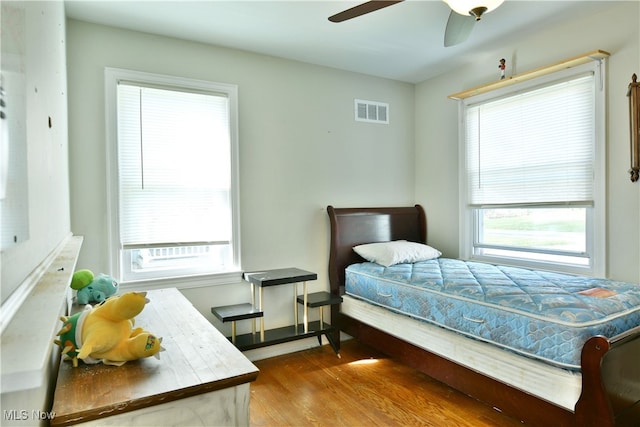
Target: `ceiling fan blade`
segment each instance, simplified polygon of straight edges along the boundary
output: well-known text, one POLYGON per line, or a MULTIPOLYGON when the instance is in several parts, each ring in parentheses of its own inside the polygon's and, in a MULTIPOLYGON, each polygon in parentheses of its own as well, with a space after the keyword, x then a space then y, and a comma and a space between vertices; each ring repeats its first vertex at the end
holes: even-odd
POLYGON ((336 14, 328 18, 330 22, 341 22, 364 15, 395 4, 405 0, 385 1, 387 0, 373 0, 361 4, 336 14))
POLYGON ((449 47, 463 42, 467 40, 476 22, 476 17, 469 15, 467 16, 461 15, 451 10, 446 27, 444 39, 444 46, 449 47))

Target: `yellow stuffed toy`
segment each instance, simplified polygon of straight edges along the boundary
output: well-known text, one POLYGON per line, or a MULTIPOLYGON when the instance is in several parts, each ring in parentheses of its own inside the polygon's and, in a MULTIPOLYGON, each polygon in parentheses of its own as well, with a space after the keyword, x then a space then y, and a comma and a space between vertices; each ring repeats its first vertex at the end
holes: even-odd
POLYGON ((162 338, 158 338, 140 327, 133 329, 134 317, 142 311, 147 302, 146 293, 129 292, 118 296, 112 296, 99 305, 92 307, 87 305, 83 311, 69 317, 62 317, 63 327, 57 334, 61 339, 53 341, 62 348, 62 353, 72 360, 74 368, 78 366, 78 358, 87 363, 101 363, 120 366, 128 361, 151 356, 159 357, 158 353, 162 350, 161 344, 162 338))

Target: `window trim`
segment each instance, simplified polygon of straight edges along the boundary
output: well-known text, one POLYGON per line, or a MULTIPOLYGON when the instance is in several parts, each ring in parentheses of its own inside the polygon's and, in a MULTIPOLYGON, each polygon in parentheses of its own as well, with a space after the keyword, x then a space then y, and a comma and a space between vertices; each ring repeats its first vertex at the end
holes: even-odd
POLYGON ((206 285, 226 283, 241 278, 240 219, 239 171, 238 102, 238 85, 200 80, 117 68, 105 67, 104 75, 105 83, 106 170, 107 180, 107 220, 108 260, 110 271, 120 282, 124 290, 129 285, 143 286, 144 288, 175 286, 176 280, 180 281, 182 288, 204 286, 202 279, 206 278, 206 285), (229 101, 229 117, 231 168, 231 185, 230 198, 232 222, 232 254, 235 266, 234 270, 217 273, 198 274, 190 276, 167 277, 123 282, 123 268, 121 250, 119 222, 118 148, 117 135, 117 86, 119 81, 128 81, 139 82, 143 85, 155 85, 167 88, 174 88, 227 94, 229 101))
POLYGON ((459 192, 459 254, 460 258, 570 273, 606 277, 606 115, 606 58, 600 58, 588 63, 563 70, 463 99, 458 102, 459 192), (590 265, 586 267, 556 263, 494 256, 482 256, 474 254, 475 224, 475 209, 469 206, 467 199, 465 109, 467 104, 476 104, 490 99, 502 97, 535 87, 548 84, 582 74, 591 71, 595 77, 595 114, 594 181, 594 206, 587 210, 588 219, 586 241, 587 252, 590 258, 590 265))

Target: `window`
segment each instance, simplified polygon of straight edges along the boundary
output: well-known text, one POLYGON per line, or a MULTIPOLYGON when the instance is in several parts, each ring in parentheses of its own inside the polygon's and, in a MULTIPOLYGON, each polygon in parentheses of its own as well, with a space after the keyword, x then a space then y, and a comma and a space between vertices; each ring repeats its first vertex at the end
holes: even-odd
POLYGON ((595 62, 524 83, 516 84, 503 90, 465 99, 461 109, 463 167, 461 178, 461 240, 462 256, 466 258, 588 274, 603 274, 604 194, 604 165, 603 161, 604 107, 603 68, 600 62, 595 62))
POLYGON ((236 86, 226 85, 108 68, 106 72, 110 189, 110 249, 113 269, 122 282, 235 272, 239 270, 239 246, 237 176, 236 86))

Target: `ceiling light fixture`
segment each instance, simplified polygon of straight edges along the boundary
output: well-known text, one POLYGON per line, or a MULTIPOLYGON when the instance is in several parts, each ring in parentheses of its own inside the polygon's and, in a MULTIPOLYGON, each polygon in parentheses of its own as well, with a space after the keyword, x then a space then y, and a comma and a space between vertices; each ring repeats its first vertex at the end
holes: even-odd
POLYGON ((480 20, 482 15, 495 9, 502 4, 505 0, 444 0, 452 10, 461 15, 467 16, 469 15, 474 16, 476 20, 480 20))

